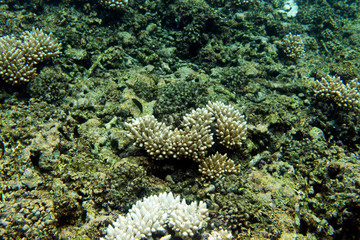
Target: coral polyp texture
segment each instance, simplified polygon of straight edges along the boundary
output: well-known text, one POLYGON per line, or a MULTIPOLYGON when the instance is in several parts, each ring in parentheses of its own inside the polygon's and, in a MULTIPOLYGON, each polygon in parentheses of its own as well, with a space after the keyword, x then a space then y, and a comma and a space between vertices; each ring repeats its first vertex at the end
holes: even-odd
POLYGON ((36 74, 36 69, 33 65, 33 63, 28 63, 23 51, 19 47, 22 42, 11 36, 0 37, 0 76, 2 80, 10 84, 16 84, 30 81, 36 74))
POLYGON ((360 83, 358 78, 354 79, 345 84, 340 78, 341 77, 331 76, 327 75, 326 77, 322 77, 320 80, 316 80, 313 86, 313 89, 315 93, 317 98, 328 101, 332 101, 339 107, 343 109, 359 109, 360 105, 360 83))
POLYGON ((205 227, 208 219, 208 211, 205 203, 201 201, 199 202, 192 202, 190 205, 186 204, 185 200, 180 200, 180 197, 174 197, 172 193, 160 193, 162 194, 152 196, 145 198, 141 201, 137 201, 125 216, 121 216, 107 228, 107 234, 104 239, 111 240, 129 240, 152 239, 153 234, 165 236, 170 239, 170 235, 186 239, 190 238, 201 231, 202 228, 205 227))
POLYGON ((53 38, 51 33, 47 34, 37 28, 33 28, 32 31, 25 31, 18 39, 13 36, 6 36, 0 37, 0 78, 8 84, 13 85, 25 83, 31 81, 36 75, 36 69, 35 65, 43 61, 60 55, 61 45, 57 40, 53 38))
POLYGON ((49 34, 44 33, 41 29, 33 28, 32 31, 25 31, 22 35, 22 39, 23 39, 22 43, 20 47, 23 51, 28 61, 34 64, 38 64, 38 63, 50 58, 60 55, 61 45, 57 40, 53 38, 51 33, 49 34))
POLYGON ((147 115, 136 119, 133 119, 132 123, 125 123, 126 127, 130 132, 127 136, 135 141, 134 145, 140 148, 144 148, 150 156, 156 159, 163 159, 168 157, 171 152, 173 148, 172 143, 168 139, 172 136, 172 132, 171 128, 163 123, 158 122, 155 117, 151 115, 147 115))

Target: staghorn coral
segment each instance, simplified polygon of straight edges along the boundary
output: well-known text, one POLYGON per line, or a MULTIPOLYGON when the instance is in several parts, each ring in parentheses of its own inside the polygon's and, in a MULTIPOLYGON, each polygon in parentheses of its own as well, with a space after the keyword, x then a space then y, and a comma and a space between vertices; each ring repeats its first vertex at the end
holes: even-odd
POLYGON ((219 153, 215 153, 215 154, 210 156, 206 158, 200 163, 199 170, 202 174, 208 176, 206 177, 215 178, 221 178, 225 175, 229 174, 236 173, 239 171, 240 165, 235 165, 233 161, 232 160, 228 158, 226 154, 223 155, 219 153))
POLYGON ((20 37, 21 40, 17 39, 13 36, 6 36, 0 37, 0 78, 7 83, 11 85, 22 84, 31 81, 36 75, 36 69, 34 65, 45 60, 60 55, 61 43, 58 43, 57 40, 52 38, 52 34, 46 34, 41 30, 34 28, 30 31, 25 31, 20 37))
POLYGON ((289 34, 285 36, 283 40, 280 44, 283 51, 286 56, 292 59, 297 59, 303 57, 305 54, 305 46, 300 35, 294 35, 290 32, 289 34))
MULTIPOLYGON (((161 193, 158 195, 153 195, 135 203, 126 216, 119 216, 117 220, 110 225, 109 225, 105 239, 110 240, 116 240, 153 239, 151 235, 156 234, 164 235, 169 233, 179 237, 186 238, 191 237, 205 226, 208 219, 208 211, 204 202, 193 202, 188 206, 184 200, 181 201, 179 196, 175 198, 171 192, 169 193, 161 193), (167 231, 171 228, 175 232, 173 233, 167 231)), ((169 235, 165 236, 169 239, 169 235)))
POLYGON ((357 78, 350 81, 346 84, 344 84, 340 77, 332 76, 327 75, 326 77, 322 77, 321 80, 317 80, 314 82, 313 89, 315 93, 317 98, 322 99, 333 102, 339 107, 343 109, 358 109, 360 104, 359 100, 360 98, 360 83, 357 78))
POLYGON ((221 144, 230 149, 233 149, 241 147, 246 138, 247 128, 246 122, 244 116, 232 106, 228 106, 223 103, 219 102, 214 102, 216 103, 208 102, 207 109, 214 114, 217 122, 217 131, 216 129, 217 136, 221 144))

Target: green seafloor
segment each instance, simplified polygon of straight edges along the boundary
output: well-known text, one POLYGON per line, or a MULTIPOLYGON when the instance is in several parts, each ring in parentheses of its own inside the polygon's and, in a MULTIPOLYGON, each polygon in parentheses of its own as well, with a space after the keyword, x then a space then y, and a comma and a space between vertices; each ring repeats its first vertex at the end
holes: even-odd
MULTIPOLYGON (((135 202, 145 197, 163 192, 170 192, 188 201, 205 201, 210 218, 202 236, 212 229, 221 227, 232 232, 233 239, 360 239, 360 134, 359 98, 352 99, 358 107, 340 108, 337 99, 318 98, 313 86, 314 82, 328 76, 340 77, 344 84, 360 76, 360 0, 296 0, 299 9, 296 16, 289 16, 282 0, 247 1, 243 0, 131 0, 121 8, 109 8, 103 1, 91 0, 29 0, 25 1, 3 0, 0 4, 0 36, 18 36, 34 27, 52 34, 62 45, 61 55, 37 65, 37 76, 29 83, 17 86, 0 85, 0 239, 98 239, 106 235, 106 228, 121 214, 125 214, 135 202), (194 109, 205 107, 208 101, 219 101, 232 106, 245 115, 248 127, 246 141, 241 149, 228 150, 216 145, 210 151, 220 150, 228 155, 241 169, 238 173, 208 180, 199 173, 197 164, 189 159, 166 160, 160 161, 153 159, 142 149, 136 148, 128 137, 124 123, 141 116, 152 114, 160 121, 176 126, 184 115, 194 109), (296 36, 297 44, 288 40, 291 35, 296 36)), ((195 239, 206 239, 198 235, 195 239)))

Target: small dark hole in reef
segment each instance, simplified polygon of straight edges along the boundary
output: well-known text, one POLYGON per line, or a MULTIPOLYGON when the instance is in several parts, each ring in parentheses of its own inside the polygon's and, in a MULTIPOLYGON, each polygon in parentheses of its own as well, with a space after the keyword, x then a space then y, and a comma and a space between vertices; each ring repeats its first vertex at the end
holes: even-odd
POLYGON ((161 161, 153 160, 149 160, 148 171, 155 176, 161 179, 165 179, 169 174, 175 182, 179 182, 183 181, 189 177, 194 177, 196 174, 198 168, 198 164, 195 162, 189 159, 180 159, 182 160, 174 159, 168 159, 161 161))
POLYGON ((337 177, 338 175, 341 171, 341 169, 339 165, 335 164, 336 165, 332 164, 334 165, 329 166, 327 170, 328 176, 332 179, 338 178, 337 177))
POLYGON ((302 235, 306 235, 309 227, 307 223, 302 219, 300 221, 299 233, 304 234, 302 235))
POLYGON ((31 153, 30 159, 34 167, 37 167, 35 168, 39 167, 39 164, 41 152, 39 151, 34 151, 33 153, 32 151, 32 155, 31 153))

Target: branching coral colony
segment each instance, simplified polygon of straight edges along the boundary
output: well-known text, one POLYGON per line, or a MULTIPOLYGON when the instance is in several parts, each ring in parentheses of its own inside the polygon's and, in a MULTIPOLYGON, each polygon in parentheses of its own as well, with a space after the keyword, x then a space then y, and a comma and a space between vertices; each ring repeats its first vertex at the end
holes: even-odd
POLYGON ((0 78, 7 83, 11 85, 23 84, 32 80, 36 75, 36 69, 35 65, 45 60, 58 56, 60 53, 61 47, 61 43, 58 43, 57 40, 52 37, 52 34, 46 34, 41 30, 34 28, 30 31, 26 31, 20 36, 20 40, 12 36, 6 36, 0 37, 0 78))
POLYGON ((346 109, 360 109, 360 83, 358 78, 354 79, 350 81, 346 84, 338 77, 334 76, 328 76, 324 77, 320 80, 315 81, 312 87, 315 93, 317 98, 327 101, 331 101, 335 103, 339 108, 346 109))
MULTIPOLYGON (((137 201, 129 211, 126 216, 119 216, 115 222, 107 228, 106 240, 126 240, 155 239, 166 240, 175 238, 178 239, 192 239, 196 234, 200 234, 201 230, 207 225, 208 215, 208 210, 204 202, 193 202, 188 206, 184 200, 181 201, 179 196, 175 198, 171 192, 169 193, 162 193, 145 198, 141 201, 137 201), (154 234, 159 238, 153 238, 154 234)), ((207 240, 228 240, 232 239, 231 233, 225 230, 211 231, 211 233, 207 240)))
POLYGON ((226 156, 218 153, 208 157, 206 157, 209 148, 213 146, 214 142, 214 138, 210 128, 212 123, 216 120, 216 135, 221 144, 227 148, 234 149, 241 147, 246 139, 247 129, 245 118, 238 110, 231 106, 228 106, 220 102, 209 102, 206 108, 197 109, 184 116, 181 129, 177 128, 173 129, 171 127, 157 121, 154 116, 146 116, 135 119, 130 123, 125 124, 130 133, 128 135, 134 142, 135 146, 145 149, 150 156, 156 160, 160 160, 170 158, 180 159, 187 158, 192 159, 200 164, 199 171, 206 176, 210 178, 220 178, 227 174, 235 173, 239 171, 239 166, 235 165, 233 161, 226 156))

